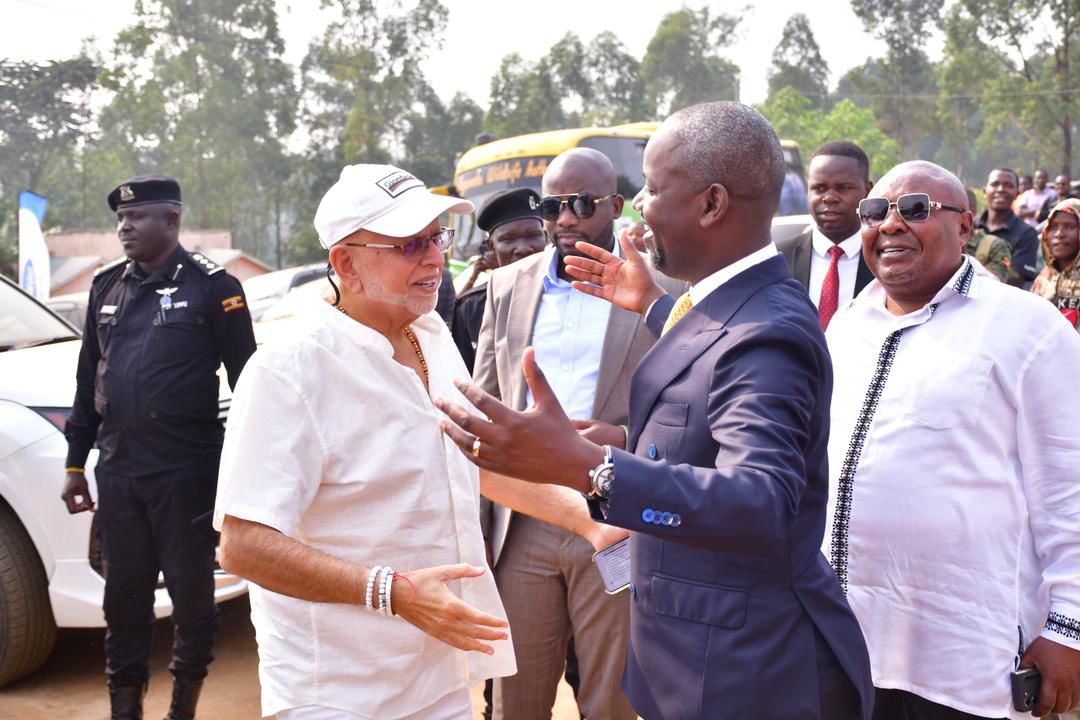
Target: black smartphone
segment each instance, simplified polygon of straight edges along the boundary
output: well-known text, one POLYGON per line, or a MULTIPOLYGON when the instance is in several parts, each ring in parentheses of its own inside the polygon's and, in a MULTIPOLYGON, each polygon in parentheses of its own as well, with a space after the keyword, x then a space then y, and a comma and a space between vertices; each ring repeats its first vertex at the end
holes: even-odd
POLYGON ((1028 668, 1011 672, 1011 687, 1013 706, 1017 711, 1026 712, 1032 712, 1037 704, 1041 683, 1041 675, 1036 668, 1028 668))

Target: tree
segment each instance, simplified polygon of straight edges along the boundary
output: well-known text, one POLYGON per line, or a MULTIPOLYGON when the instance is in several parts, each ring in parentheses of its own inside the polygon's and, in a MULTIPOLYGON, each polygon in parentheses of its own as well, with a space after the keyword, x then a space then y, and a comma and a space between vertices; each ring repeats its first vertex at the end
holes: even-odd
POLYGON ((1080 64, 1072 59, 1072 51, 1080 41, 1080 0, 963 0, 963 7, 972 18, 976 18, 981 32, 994 43, 1003 46, 1002 56, 1007 56, 1011 62, 999 63, 1007 75, 1008 82, 998 83, 988 92, 988 114, 995 116, 987 124, 999 130, 1008 127, 1027 136, 1027 147, 1036 155, 1036 162, 1053 161, 1061 171, 1071 175, 1074 137, 1076 131, 1074 108, 1080 88, 1080 64), (1045 141, 1050 137, 1056 137, 1055 148, 1045 141))
POLYGON ((485 129, 499 136, 508 136, 567 127, 566 116, 562 108, 562 99, 553 78, 549 57, 534 65, 523 60, 519 54, 513 53, 503 59, 497 72, 492 78, 488 111, 484 123, 485 129))
POLYGON ((721 13, 713 16, 706 6, 696 11, 684 8, 667 15, 662 19, 646 50, 641 69, 649 104, 661 118, 687 106, 705 101, 738 99, 738 67, 714 52, 730 44, 740 21, 738 15, 721 13))
MULTIPOLYGON (((23 190, 30 190, 51 198, 55 195, 45 182, 50 170, 61 165, 63 157, 85 137, 91 117, 90 94, 96 84, 98 65, 84 52, 75 58, 42 64, 0 61, 0 223, 0 268, 14 267, 17 257, 17 194, 23 190)), ((50 211, 50 222, 56 212, 50 211)))
POLYGON ((790 87, 812 101, 812 107, 824 108, 828 91, 828 66, 822 56, 807 16, 802 13, 796 13, 789 18, 784 27, 781 39, 772 53, 772 67, 768 78, 769 98, 785 87, 790 87))
POLYGON ((289 171, 283 143, 295 126, 296 96, 291 68, 282 59, 284 48, 273 0, 202 0, 198 3, 176 3, 163 0, 142 0, 136 4, 137 24, 121 32, 102 84, 117 94, 100 118, 104 132, 139 150, 142 161, 128 172, 155 171, 176 175, 183 189, 188 227, 229 227, 236 246, 263 257, 280 256, 284 187, 289 171))
POLYGON ((940 15, 945 0, 852 0, 853 10, 863 23, 867 31, 885 42, 888 49, 885 57, 850 71, 841 82, 842 90, 837 96, 842 97, 853 89, 874 111, 884 130, 893 136, 906 157, 931 157, 936 150, 940 133, 933 101, 937 94, 936 81, 931 64, 924 49, 930 26, 940 15))
POLYGON ((655 115, 655 108, 648 100, 641 70, 641 63, 626 51, 624 46, 615 34, 608 30, 598 34, 589 46, 584 58, 591 95, 591 99, 583 110, 583 124, 603 126, 652 119, 655 115))
POLYGON ((942 145, 935 157, 935 161, 954 170, 961 178, 983 174, 990 169, 976 151, 976 141, 983 128, 983 95, 991 79, 985 69, 999 65, 998 54, 983 42, 978 32, 978 22, 964 12, 962 6, 954 5, 949 11, 944 23, 945 44, 942 61, 934 68, 940 95, 936 104, 941 129, 942 145))
POLYGON ((782 89, 758 108, 773 126, 781 137, 797 141, 804 153, 811 153, 826 142, 837 140, 849 140, 862 147, 870 159, 872 176, 879 177, 896 164, 901 158, 899 145, 881 130, 871 109, 859 107, 849 100, 842 100, 827 113, 812 107, 811 101, 797 92, 794 88, 788 87, 782 89))
POLYGON ((403 151, 401 165, 423 180, 430 186, 448 184, 452 181, 457 157, 472 145, 482 126, 484 114, 482 109, 464 93, 457 93, 448 106, 444 106, 430 86, 425 86, 422 95, 422 107, 411 112, 406 120, 408 128, 403 137, 403 151))

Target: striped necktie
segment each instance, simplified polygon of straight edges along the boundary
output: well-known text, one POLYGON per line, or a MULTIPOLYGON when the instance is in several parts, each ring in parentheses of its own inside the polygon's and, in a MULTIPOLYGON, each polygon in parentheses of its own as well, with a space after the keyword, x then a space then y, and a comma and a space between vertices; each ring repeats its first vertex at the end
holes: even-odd
POLYGON ((688 290, 678 298, 669 315, 664 325, 661 333, 661 337, 664 335, 690 311, 694 307, 688 290))

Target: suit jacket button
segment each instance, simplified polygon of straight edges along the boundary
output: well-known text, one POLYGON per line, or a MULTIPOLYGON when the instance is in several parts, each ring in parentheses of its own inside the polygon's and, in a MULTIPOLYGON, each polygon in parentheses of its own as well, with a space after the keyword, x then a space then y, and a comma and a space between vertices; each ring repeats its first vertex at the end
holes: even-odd
POLYGON ((631 599, 636 601, 637 594, 636 584, 631 583, 630 588, 631 599))
POLYGON ((671 518, 671 522, 669 523, 670 527, 678 527, 681 523, 681 516, 677 513, 673 513, 671 518))
POLYGON ((673 521, 673 517, 672 513, 668 512, 663 512, 661 516, 661 524, 668 526, 672 526, 671 525, 673 521))
POLYGON ((654 514, 655 514, 654 510, 650 508, 646 508, 642 513, 641 518, 646 523, 653 523, 654 514))
POLYGON ((651 459, 656 459, 658 454, 655 444, 650 443, 648 450, 648 457, 651 459))

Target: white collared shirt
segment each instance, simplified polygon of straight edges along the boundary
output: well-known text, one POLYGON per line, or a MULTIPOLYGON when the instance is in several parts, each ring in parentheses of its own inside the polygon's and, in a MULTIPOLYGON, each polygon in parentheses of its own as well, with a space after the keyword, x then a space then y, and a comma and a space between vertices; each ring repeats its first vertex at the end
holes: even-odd
MULTIPOLYGON (((837 308, 842 308, 851 301, 855 294, 855 289, 861 251, 861 234, 857 232, 837 245, 844 251, 837 264, 839 278, 838 301, 837 308)), ((835 244, 815 226, 812 231, 812 247, 808 291, 810 297, 816 308, 819 304, 823 284, 832 260, 829 251, 835 244)))
MULTIPOLYGON (((436 426, 440 418, 415 371, 396 362, 388 339, 322 302, 313 302, 298 321, 295 335, 261 347, 248 362, 233 394, 222 453, 215 522, 218 528, 225 514, 267 525, 313 548, 361 566, 389 565, 401 572, 461 562, 484 567, 486 562, 479 522, 479 487, 477 470, 436 426)), ((358 605, 307 602, 251 585, 251 611, 259 648, 263 716, 307 704, 340 709, 368 718, 401 718, 429 706, 457 689, 468 688, 489 677, 512 675, 516 671, 511 640, 495 641, 495 656, 462 652, 428 635, 398 617, 386 617, 362 608, 363 588, 356 588, 358 605)), ((467 406, 451 379, 468 375, 444 322, 431 312, 412 325, 428 365, 430 393, 467 406)), ((491 574, 449 584, 467 605, 506 618, 491 574)))
MULTIPOLYGON (((532 342, 537 363, 545 375, 561 405, 570 418, 584 420, 593 418, 596 389, 605 337, 612 306, 606 301, 573 289, 570 282, 560 279, 557 274, 558 253, 550 248, 551 258, 547 273, 543 276, 543 291, 533 331, 532 342)), ((531 390, 527 390, 527 408, 533 401, 531 390)), ((615 243, 615 255, 619 254, 619 245, 615 243)))
POLYGON ((691 287, 689 291, 692 304, 696 306, 715 290, 742 272, 770 259, 779 253, 776 247, 771 241, 765 246, 745 256, 707 276, 691 287))
POLYGON ((1074 381, 1080 362, 1080 337, 1049 305, 1032 295, 973 273, 967 293, 961 280, 966 262, 927 307, 898 318, 885 309, 885 289, 875 280, 830 325, 827 335, 835 375, 829 452, 830 492, 824 551, 836 567, 846 565, 849 601, 867 640, 875 686, 906 690, 938 703, 983 717, 1031 717, 1011 710, 1009 677, 1022 633, 1026 645, 1039 635, 1080 650, 1080 386, 1074 381), (851 484, 837 482, 885 337, 904 328, 851 484))

